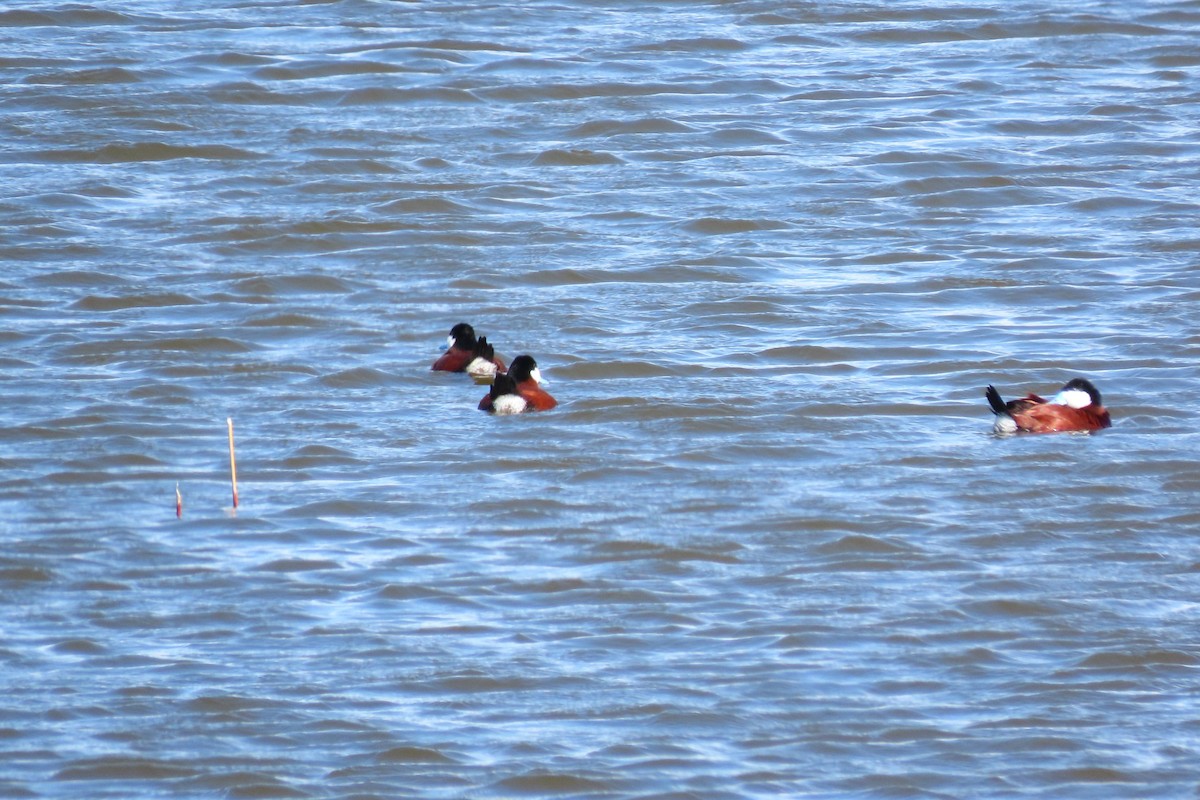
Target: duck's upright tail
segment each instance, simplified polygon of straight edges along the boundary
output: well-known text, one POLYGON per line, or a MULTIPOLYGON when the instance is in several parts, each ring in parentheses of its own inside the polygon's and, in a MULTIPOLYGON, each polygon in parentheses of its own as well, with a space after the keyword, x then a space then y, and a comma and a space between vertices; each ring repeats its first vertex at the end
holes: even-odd
POLYGON ((994 414, 1007 416, 1009 413, 1006 404, 999 393, 994 386, 989 385, 986 390, 985 395, 994 414))

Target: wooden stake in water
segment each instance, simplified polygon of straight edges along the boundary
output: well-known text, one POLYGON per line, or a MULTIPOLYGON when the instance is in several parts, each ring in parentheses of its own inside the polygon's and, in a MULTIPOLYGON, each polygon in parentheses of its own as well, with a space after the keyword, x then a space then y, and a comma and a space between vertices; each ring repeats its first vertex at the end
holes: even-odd
POLYGON ((177 518, 182 518, 182 498, 179 484, 177 481, 176 490, 176 510, 177 518))
POLYGON ((238 508, 238 496, 235 453, 234 446, 234 438, 233 423, 231 418, 227 418, 230 459, 233 509, 238 508))

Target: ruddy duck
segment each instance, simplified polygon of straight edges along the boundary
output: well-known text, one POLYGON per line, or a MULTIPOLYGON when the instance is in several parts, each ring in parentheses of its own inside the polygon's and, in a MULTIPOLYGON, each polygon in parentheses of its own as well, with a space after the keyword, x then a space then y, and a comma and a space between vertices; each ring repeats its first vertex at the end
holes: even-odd
POLYGON ((482 401, 478 407, 491 413, 504 415, 522 413, 529 409, 528 403, 518 392, 514 381, 506 374, 501 373, 495 376, 488 396, 484 399, 486 403, 482 401))
MULTIPOLYGON (((550 410, 557 405, 557 401, 539 385, 544 382, 535 360, 530 355, 521 355, 514 359, 507 373, 507 377, 513 382, 516 391, 527 403, 527 410, 536 411, 550 410)), ((491 393, 480 401, 479 408, 483 410, 491 410, 492 400, 491 393)))
POLYGON ((488 342, 486 337, 480 336, 477 341, 473 354, 473 358, 464 369, 467 374, 477 382, 486 383, 491 383, 498 373, 503 373, 506 369, 504 362, 495 355, 493 346, 488 342))
POLYGON ((1089 432, 1111 427, 1110 415, 1103 405, 1100 393, 1091 382, 1083 378, 1074 378, 1067 383, 1049 400, 1033 394, 1006 403, 993 385, 986 388, 986 396, 996 419, 994 429, 998 433, 1033 432, 1089 432))
POLYGON ((452 328, 447 340, 448 348, 433 364, 431 369, 436 371, 463 372, 467 366, 474 358, 474 353, 477 343, 474 330, 471 325, 461 321, 452 328))

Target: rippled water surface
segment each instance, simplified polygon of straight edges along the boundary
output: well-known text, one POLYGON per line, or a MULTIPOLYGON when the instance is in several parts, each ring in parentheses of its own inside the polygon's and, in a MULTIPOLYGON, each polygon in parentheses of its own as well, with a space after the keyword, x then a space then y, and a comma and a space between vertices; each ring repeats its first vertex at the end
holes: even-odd
POLYGON ((15 797, 399 798, 1195 797, 1200 785, 1200 476, 1195 406, 1200 330, 1200 3, 1149 0, 1015 3, 732 0, 704 3, 182 2, 65 3, 18 0, 0 6, 0 368, 0 796, 15 797), (552 412, 493 418, 474 409, 486 388, 430 368, 451 325, 469 320, 506 358, 533 353, 561 404, 552 412), (994 437, 982 387, 1050 393, 1075 374, 1093 378, 1116 422, 1102 434, 994 437), (240 506, 232 509, 226 418, 235 422, 240 506))

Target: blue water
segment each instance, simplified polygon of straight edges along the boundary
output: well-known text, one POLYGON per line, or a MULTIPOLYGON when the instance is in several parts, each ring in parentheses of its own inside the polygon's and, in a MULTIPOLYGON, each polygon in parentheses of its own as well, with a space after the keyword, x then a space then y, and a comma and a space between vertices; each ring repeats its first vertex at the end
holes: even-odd
POLYGON ((1197 416, 1197 186, 1200 8, 1193 3, 793 3, 452 5, 434 2, 144 2, 115 5, 17 1, 0 8, 0 367, 0 795, 16 797, 643 798, 856 797, 1193 797, 1200 788, 1197 416), (534 354, 560 406, 546 413, 494 418, 475 410, 487 387, 429 369, 453 323, 469 320, 506 358, 534 354), (1099 386, 1115 425, 1098 434, 996 437, 982 388, 1049 394, 1078 374, 1099 386), (235 423, 239 504, 233 509, 227 419, 235 423))

